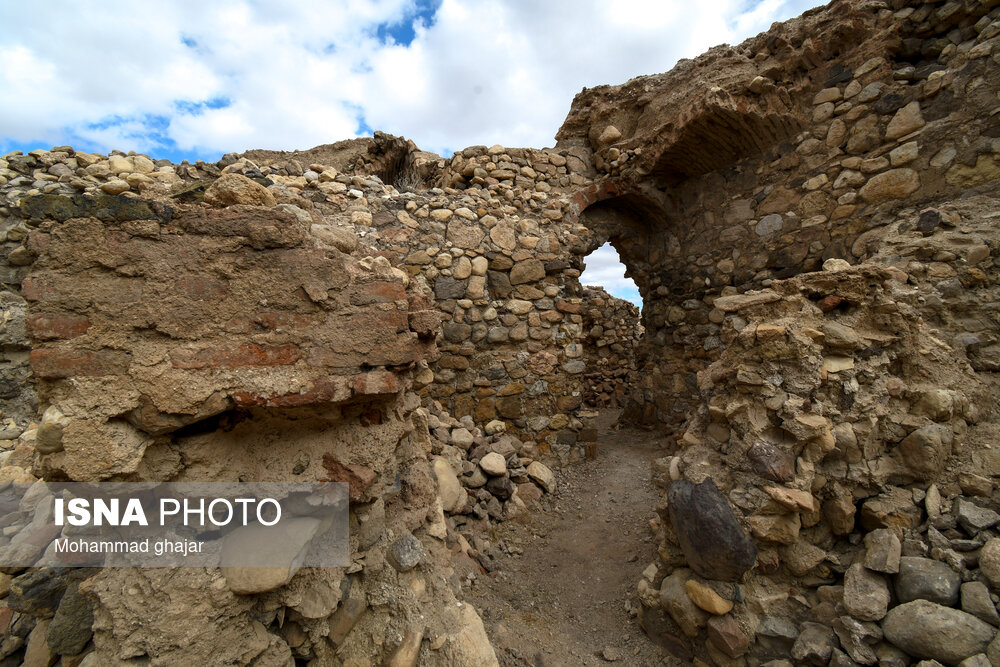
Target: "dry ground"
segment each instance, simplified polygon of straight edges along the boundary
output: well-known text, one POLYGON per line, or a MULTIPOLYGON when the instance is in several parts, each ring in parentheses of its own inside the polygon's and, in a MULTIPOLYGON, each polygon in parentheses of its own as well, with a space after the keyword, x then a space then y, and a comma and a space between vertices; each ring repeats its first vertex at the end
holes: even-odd
POLYGON ((574 465, 558 473, 559 486, 547 511, 534 513, 529 523, 505 523, 494 537, 516 553, 502 556, 497 571, 475 582, 467 596, 480 612, 503 667, 576 667, 608 664, 608 658, 622 665, 663 665, 666 654, 646 637, 635 620, 635 588, 643 569, 655 559, 655 542, 648 523, 655 516, 656 494, 649 481, 650 461, 665 454, 662 435, 631 429, 612 431, 607 426, 615 414, 604 418, 596 460, 574 465))

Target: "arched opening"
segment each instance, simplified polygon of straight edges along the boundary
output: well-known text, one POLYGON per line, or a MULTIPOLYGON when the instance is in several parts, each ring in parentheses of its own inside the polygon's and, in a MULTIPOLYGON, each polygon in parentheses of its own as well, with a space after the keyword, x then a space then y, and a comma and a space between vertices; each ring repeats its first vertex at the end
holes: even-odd
POLYGON ((637 380, 637 352, 644 330, 641 323, 642 298, 636 285, 612 244, 606 242, 584 258, 584 270, 580 277, 583 301, 584 358, 587 368, 584 384, 583 401, 588 408, 615 412, 606 419, 616 419, 625 407, 628 393, 637 380))
POLYGON ((668 198, 660 193, 645 194, 630 192, 592 203, 581 213, 579 222, 593 233, 581 264, 581 294, 584 298, 584 355, 588 365, 583 395, 586 406, 603 412, 601 420, 622 417, 623 423, 648 426, 656 423, 655 408, 651 405, 653 398, 642 379, 648 335, 655 332, 648 327, 661 291, 657 289, 661 282, 658 267, 664 259, 664 239, 672 225, 668 198), (588 284, 596 284, 604 289, 587 288, 588 284))

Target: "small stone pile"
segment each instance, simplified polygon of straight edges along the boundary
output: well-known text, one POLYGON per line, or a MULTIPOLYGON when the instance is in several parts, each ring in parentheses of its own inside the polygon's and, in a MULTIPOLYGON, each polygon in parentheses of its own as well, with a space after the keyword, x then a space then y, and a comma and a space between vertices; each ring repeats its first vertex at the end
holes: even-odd
POLYGON ((447 516, 449 530, 460 536, 462 551, 468 554, 472 550, 481 567, 489 571, 496 569, 490 555, 470 548, 482 535, 488 535, 490 522, 527 519, 531 511, 539 509, 543 495, 554 492, 557 482, 553 471, 539 460, 540 454, 536 445, 506 434, 504 422, 493 420, 482 431, 468 415, 458 420, 446 413, 437 402, 431 401, 423 410, 428 427, 432 469, 437 479, 442 507, 447 516))

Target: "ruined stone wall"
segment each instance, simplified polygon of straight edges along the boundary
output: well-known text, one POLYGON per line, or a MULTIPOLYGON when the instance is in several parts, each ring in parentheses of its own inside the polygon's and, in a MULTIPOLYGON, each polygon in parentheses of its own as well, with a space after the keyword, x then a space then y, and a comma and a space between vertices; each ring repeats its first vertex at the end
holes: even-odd
POLYGON ((584 403, 591 408, 619 408, 624 406, 626 397, 638 382, 636 351, 644 331, 640 322, 640 309, 630 302, 612 296, 600 287, 588 286, 583 289, 583 311, 586 340, 584 344, 584 363, 587 369, 584 378, 584 403))
POLYGON ((107 665, 147 658, 151 664, 287 664, 294 658, 361 665, 377 655, 409 664, 497 664, 474 609, 457 605, 447 578, 447 527, 431 462, 431 441, 414 374, 433 351, 440 318, 416 283, 382 257, 343 251, 360 247, 312 222, 303 209, 276 203, 270 191, 242 176, 225 175, 203 190, 206 204, 97 194, 16 193, 7 224, 29 230, 23 251, 30 272, 22 281, 32 373, 44 414, 6 455, 0 475, 4 480, 307 481, 349 481, 351 488, 351 566, 284 573, 150 570, 16 570, 5 576, 9 629, 2 647, 5 658, 91 654, 107 665))
MULTIPOLYGON (((720 306, 745 318, 746 327, 726 333, 726 353, 698 376, 701 405, 676 454, 654 463, 653 481, 663 492, 659 555, 638 586, 645 630, 677 656, 729 664, 792 657, 795 661, 850 660, 862 664, 908 655, 953 663, 988 650, 995 658, 997 616, 988 590, 997 584, 992 550, 1000 545, 994 528, 1000 520, 993 491, 1000 470, 994 448, 997 414, 992 379, 977 373, 905 303, 905 275, 870 263, 854 267, 831 259, 824 270, 774 282, 768 290, 720 298, 720 306), (825 309, 811 300, 812 295, 836 293, 850 307, 825 309), (926 639, 936 626, 951 628, 947 638, 926 639)), ((966 213, 973 219, 984 210, 970 205, 966 213)), ((978 202, 994 208, 996 199, 978 202)))
POLYGON ((0 393, 5 418, 0 479, 315 479, 346 475, 364 482, 352 504, 352 566, 345 572, 307 572, 250 596, 234 593, 219 572, 184 580, 165 572, 105 572, 83 583, 66 574, 12 573, 5 658, 37 645, 64 656, 83 649, 63 635, 92 610, 93 645, 103 658, 196 662, 221 642, 231 663, 285 664, 290 656, 358 664, 371 655, 440 664, 495 664, 474 611, 455 606, 445 548, 474 571, 490 568, 489 522, 513 518, 536 505, 557 482, 542 461, 583 457, 596 437, 587 400, 625 403, 625 422, 675 429, 653 471, 664 498, 657 527, 660 552, 638 585, 644 629, 675 655, 721 665, 761 663, 784 656, 812 664, 905 663, 905 653, 953 664, 977 652, 997 652, 990 596, 997 588, 996 371, 1000 366, 996 214, 999 9, 986 2, 887 3, 840 0, 734 47, 718 47, 665 73, 578 94, 553 150, 471 147, 446 160, 386 134, 290 154, 256 151, 212 164, 176 165, 135 154, 94 155, 63 147, 0 159, 4 334, 0 393), (633 311, 579 286, 584 257, 607 241, 615 246, 644 299, 639 339, 633 311), (924 620, 963 624, 971 642, 945 654, 921 644, 924 620), (125 594, 156 589, 168 592, 141 610, 129 605, 125 594), (936 577, 948 585, 944 594, 911 593, 936 577), (400 554, 424 554, 413 569, 400 565, 400 554))
POLYGON ((634 397, 634 419, 667 424, 682 422, 697 384, 695 374, 717 358, 723 348, 719 333, 736 317, 712 306, 716 297, 763 287, 770 280, 818 269, 824 260, 836 256, 853 262, 867 257, 898 210, 988 185, 996 176, 993 114, 998 87, 994 17, 983 3, 929 3, 893 10, 880 3, 838 2, 825 11, 816 10, 735 47, 718 47, 664 75, 637 78, 622 86, 594 88, 579 94, 559 135, 559 146, 592 148, 600 182, 577 192, 567 214, 613 237, 625 231, 619 250, 643 294, 646 336, 644 384, 634 397))
POLYGON ((640 621, 650 636, 682 660, 737 666, 791 658, 795 664, 887 664, 919 657, 957 665, 1000 660, 995 605, 998 508, 996 501, 996 315, 996 144, 998 11, 989 3, 838 3, 732 48, 720 47, 668 73, 580 93, 560 134, 559 147, 589 146, 604 177, 577 192, 567 215, 611 237, 643 294, 642 384, 633 393, 628 419, 684 425, 675 454, 654 463, 653 478, 662 491, 659 556, 639 583, 640 621))

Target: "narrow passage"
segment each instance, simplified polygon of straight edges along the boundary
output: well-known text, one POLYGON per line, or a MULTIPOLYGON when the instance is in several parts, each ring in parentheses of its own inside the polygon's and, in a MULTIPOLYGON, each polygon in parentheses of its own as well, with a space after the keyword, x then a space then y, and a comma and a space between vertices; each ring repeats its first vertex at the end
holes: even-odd
POLYGON ((508 522, 500 526, 493 542, 507 547, 496 572, 481 577, 468 592, 467 598, 480 612, 503 667, 575 667, 606 664, 639 665, 675 664, 641 631, 631 610, 639 606, 634 593, 642 570, 654 560, 656 544, 648 523, 655 515, 657 496, 649 481, 651 460, 664 455, 662 435, 633 429, 609 430, 614 415, 603 415, 598 458, 571 466, 558 475, 559 486, 549 511, 534 513, 528 524, 508 522))

